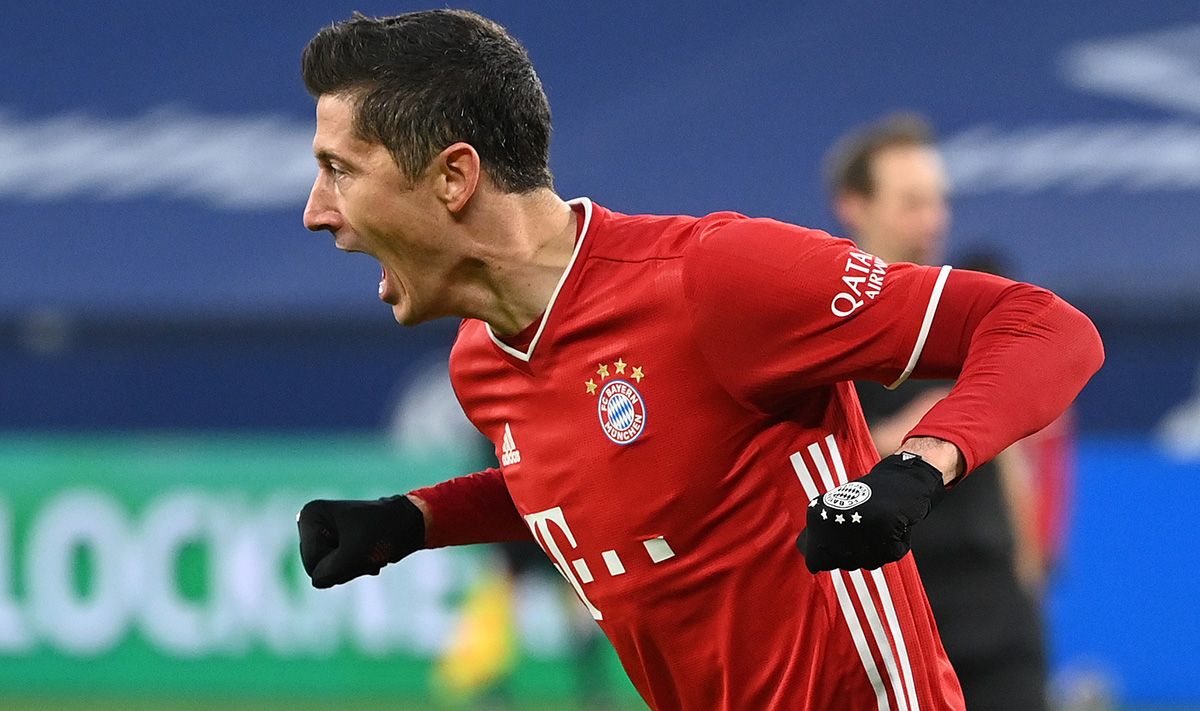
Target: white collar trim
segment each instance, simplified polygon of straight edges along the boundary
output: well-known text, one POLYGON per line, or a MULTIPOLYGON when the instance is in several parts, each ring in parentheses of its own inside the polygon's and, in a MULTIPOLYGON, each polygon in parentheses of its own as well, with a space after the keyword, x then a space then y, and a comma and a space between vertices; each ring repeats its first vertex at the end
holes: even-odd
POLYGON ((489 324, 485 323, 485 328, 493 343, 506 353, 522 361, 527 362, 531 359, 533 353, 547 324, 551 311, 562 288, 573 269, 581 248, 587 235, 593 211, 593 202, 585 196, 567 201, 568 206, 582 205, 584 213, 582 227, 571 257, 552 294, 544 312, 537 330, 526 351, 520 351, 506 344, 497 337, 489 324))

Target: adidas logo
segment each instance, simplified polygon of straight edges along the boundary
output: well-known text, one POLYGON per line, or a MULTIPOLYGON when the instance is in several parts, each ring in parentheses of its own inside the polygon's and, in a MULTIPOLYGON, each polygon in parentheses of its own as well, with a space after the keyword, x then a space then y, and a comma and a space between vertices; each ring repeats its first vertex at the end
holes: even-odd
POLYGON ((519 449, 517 449, 509 424, 506 423, 504 429, 501 460, 502 465, 508 466, 521 462, 521 457, 519 449))
MULTIPOLYGON (((907 461, 911 459, 917 458, 919 456, 906 451, 901 453, 902 461, 907 461)), ((509 437, 507 430, 507 425, 506 428, 506 437, 509 437)), ((508 440, 506 438, 506 443, 508 440)))

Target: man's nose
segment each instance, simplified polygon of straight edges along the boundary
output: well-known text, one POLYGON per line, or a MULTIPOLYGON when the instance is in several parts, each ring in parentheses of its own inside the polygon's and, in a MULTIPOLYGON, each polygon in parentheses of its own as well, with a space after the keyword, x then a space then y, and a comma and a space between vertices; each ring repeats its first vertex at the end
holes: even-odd
POLYGON ((341 218, 329 201, 326 191, 322 189, 320 176, 318 177, 311 190, 303 215, 304 226, 311 231, 328 230, 334 233, 341 224, 341 218))

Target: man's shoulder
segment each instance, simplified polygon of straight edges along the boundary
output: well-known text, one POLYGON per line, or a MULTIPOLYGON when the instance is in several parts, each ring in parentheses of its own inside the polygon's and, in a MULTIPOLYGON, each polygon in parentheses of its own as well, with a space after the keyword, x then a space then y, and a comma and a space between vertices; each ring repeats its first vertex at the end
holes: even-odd
POLYGON ((735 219, 716 221, 697 232, 683 262, 682 276, 686 294, 692 299, 703 299, 723 309, 731 293, 740 294, 743 298, 756 289, 768 291, 775 289, 787 293, 801 287, 813 272, 837 261, 852 243, 847 240, 836 238, 822 231, 768 218, 751 218, 737 215, 735 219))
POLYGON ((693 251, 698 262, 721 261, 731 257, 753 263, 758 263, 776 270, 790 268, 802 261, 815 250, 839 244, 851 244, 848 240, 836 238, 823 231, 770 218, 753 218, 735 214, 737 219, 714 221, 698 234, 693 251))
POLYGON ((615 261, 634 262, 679 258, 684 255, 701 235, 732 221, 749 219, 737 212, 715 212, 702 216, 646 214, 627 214, 605 210, 600 236, 590 253, 590 258, 615 261))
POLYGON ((822 231, 769 218, 751 217, 732 211, 713 212, 702 216, 646 214, 625 214, 596 206, 599 226, 597 238, 591 249, 591 258, 630 262, 684 257, 693 254, 702 262, 709 258, 721 259, 730 255, 767 263, 776 268, 799 261, 806 252, 833 242, 844 242, 822 231))

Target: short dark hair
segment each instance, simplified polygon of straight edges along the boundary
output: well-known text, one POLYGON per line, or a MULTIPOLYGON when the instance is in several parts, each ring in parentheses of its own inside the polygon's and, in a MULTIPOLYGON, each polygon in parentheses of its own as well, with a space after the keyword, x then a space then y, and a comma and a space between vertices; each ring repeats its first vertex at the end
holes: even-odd
POLYGON ((933 145, 935 140, 933 129, 927 120, 915 113, 903 112, 889 115, 870 124, 857 128, 839 140, 830 151, 826 158, 825 170, 828 189, 833 196, 848 193, 871 196, 875 189, 872 167, 875 157, 886 148, 916 145, 933 145))
POLYGON ((403 173, 415 181, 439 151, 459 140, 473 145, 494 185, 506 192, 526 192, 554 184, 548 167, 551 117, 546 95, 524 47, 500 25, 472 12, 446 9, 408 13, 392 17, 374 18, 356 12, 348 19, 322 29, 305 47, 302 57, 302 75, 308 92, 315 97, 337 95, 350 97, 355 104, 354 129, 359 138, 384 144, 403 173))

